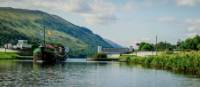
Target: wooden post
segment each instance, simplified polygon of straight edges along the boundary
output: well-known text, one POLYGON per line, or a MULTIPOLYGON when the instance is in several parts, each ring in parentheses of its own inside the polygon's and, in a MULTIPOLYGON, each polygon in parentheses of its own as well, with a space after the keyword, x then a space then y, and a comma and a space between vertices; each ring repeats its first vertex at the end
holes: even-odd
POLYGON ((155 44, 156 48, 156 56, 157 54, 157 44, 158 38, 156 34, 156 46, 155 44))
POLYGON ((5 44, 4 49, 5 47, 5 53, 6 53, 8 46, 8 44, 5 44))
POLYGON ((6 52, 6 46, 5 48, 5 54, 6 52))

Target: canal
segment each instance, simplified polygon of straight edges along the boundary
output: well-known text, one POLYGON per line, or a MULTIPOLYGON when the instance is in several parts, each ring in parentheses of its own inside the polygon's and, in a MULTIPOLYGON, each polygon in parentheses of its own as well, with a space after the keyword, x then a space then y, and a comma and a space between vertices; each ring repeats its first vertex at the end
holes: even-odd
POLYGON ((195 78, 192 76, 177 74, 161 70, 159 70, 143 68, 140 66, 131 66, 124 63, 112 62, 88 62, 84 60, 71 59, 66 62, 57 64, 45 64, 39 63, 35 64, 31 61, 3 60, 0 61, 0 87, 200 87, 200 80, 199 78, 195 78))

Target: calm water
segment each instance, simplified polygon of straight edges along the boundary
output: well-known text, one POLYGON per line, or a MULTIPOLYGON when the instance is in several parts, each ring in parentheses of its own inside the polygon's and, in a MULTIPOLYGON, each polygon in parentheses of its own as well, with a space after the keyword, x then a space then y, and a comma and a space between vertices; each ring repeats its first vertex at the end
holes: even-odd
POLYGON ((113 62, 88 62, 81 60, 69 60, 69 61, 61 64, 51 65, 47 65, 39 63, 35 64, 34 64, 30 61, 0 61, 0 87, 55 87, 200 87, 200 79, 176 74, 160 70, 146 69, 143 68, 138 66, 129 66, 125 64, 113 62))

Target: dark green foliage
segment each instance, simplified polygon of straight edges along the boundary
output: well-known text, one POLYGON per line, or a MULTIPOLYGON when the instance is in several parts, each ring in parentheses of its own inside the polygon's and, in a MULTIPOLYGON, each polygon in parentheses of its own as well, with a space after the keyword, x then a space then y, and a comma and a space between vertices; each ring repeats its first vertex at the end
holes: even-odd
POLYGON ((200 42, 197 46, 198 50, 200 50, 200 42))
POLYGON ((137 45, 139 46, 139 50, 142 51, 153 51, 155 49, 153 45, 153 44, 148 43, 144 42, 139 43, 137 45))
POLYGON ((157 44, 157 48, 159 51, 170 50, 170 51, 176 48, 175 47, 175 46, 167 42, 160 42, 157 44))
POLYGON ((173 51, 171 50, 175 49, 176 46, 173 45, 167 42, 159 42, 157 45, 145 42, 142 42, 137 44, 139 46, 139 50, 142 51, 153 51, 157 48, 158 51, 162 51, 166 50, 173 51))
POLYGON ((107 58, 107 54, 103 53, 99 53, 95 55, 95 58, 99 59, 97 58, 103 59, 107 58))
POLYGON ((200 50, 200 36, 198 35, 194 36, 196 37, 190 38, 185 39, 187 40, 182 41, 178 41, 176 45, 173 45, 167 42, 159 42, 157 45, 145 42, 138 43, 137 45, 139 46, 139 50, 144 51, 152 51, 156 49, 156 47, 158 51, 166 51, 164 50, 169 51, 171 51, 175 49, 180 50, 200 50))
POLYGON ((15 44, 18 42, 16 41, 20 39, 24 39, 28 40, 29 38, 24 35, 24 34, 17 31, 11 28, 7 27, 3 25, 2 24, 0 21, 0 46, 2 46, 6 43, 10 43, 15 44))
POLYGON ((200 36, 196 35, 195 37, 186 39, 185 41, 178 42, 178 44, 177 45, 179 49, 184 50, 199 50, 200 47, 199 43, 200 45, 200 36))

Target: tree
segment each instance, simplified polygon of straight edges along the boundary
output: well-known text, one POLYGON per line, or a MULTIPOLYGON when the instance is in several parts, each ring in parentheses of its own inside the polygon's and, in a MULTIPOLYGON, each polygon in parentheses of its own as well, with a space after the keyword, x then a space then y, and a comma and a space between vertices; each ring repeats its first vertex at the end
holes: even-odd
POLYGON ((144 51, 153 51, 154 49, 154 45, 146 42, 142 42, 137 44, 139 46, 139 50, 144 51))
POLYGON ((198 50, 200 50, 200 44, 197 45, 198 50))
POLYGON ((185 49, 190 50, 200 50, 198 45, 200 44, 200 36, 196 35, 195 37, 191 38, 187 38, 185 41, 179 42, 179 48, 183 50, 187 50, 185 49))
POLYGON ((171 50, 175 49, 175 46, 170 43, 166 42, 159 42, 157 45, 157 49, 161 51, 166 50, 171 50))

